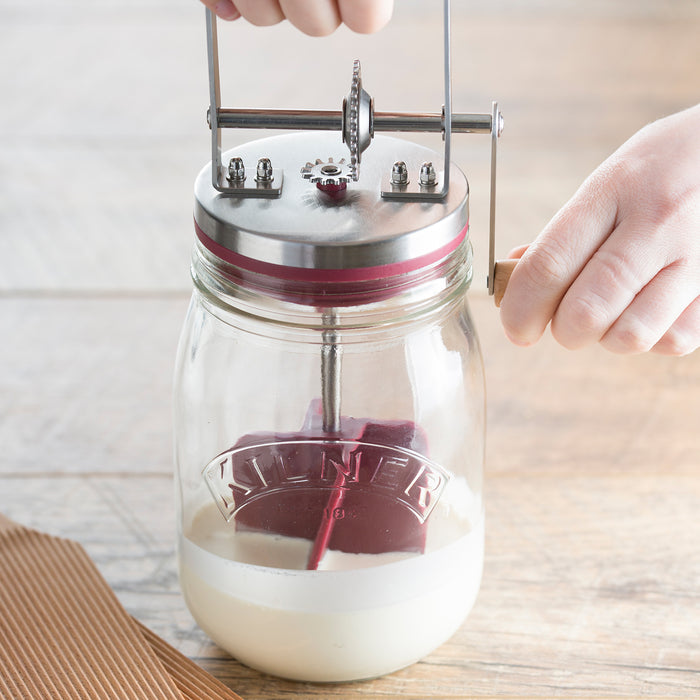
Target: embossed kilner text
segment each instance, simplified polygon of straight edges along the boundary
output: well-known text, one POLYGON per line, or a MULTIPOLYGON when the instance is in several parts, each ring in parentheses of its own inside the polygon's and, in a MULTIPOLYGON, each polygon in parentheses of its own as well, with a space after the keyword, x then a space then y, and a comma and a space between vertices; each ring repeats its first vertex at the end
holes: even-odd
POLYGON ((421 522, 425 521, 436 504, 449 479, 448 472, 435 463, 412 451, 399 447, 371 444, 350 440, 337 440, 309 439, 261 443, 236 447, 217 456, 203 469, 203 475, 224 517, 229 520, 246 505, 277 493, 295 490, 326 489, 369 493, 383 496, 408 508, 421 522))

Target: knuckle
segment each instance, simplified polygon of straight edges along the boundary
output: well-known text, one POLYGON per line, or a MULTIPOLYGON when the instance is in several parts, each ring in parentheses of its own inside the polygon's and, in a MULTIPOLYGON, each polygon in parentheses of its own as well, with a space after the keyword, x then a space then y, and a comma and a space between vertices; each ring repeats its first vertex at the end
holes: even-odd
POLYGON ((638 354, 648 352, 655 346, 659 339, 658 334, 653 333, 653 331, 637 321, 633 324, 622 323, 618 322, 611 327, 604 335, 601 340, 601 345, 612 352, 620 354, 638 354))
POLYGON ((537 286, 554 286, 566 283, 568 278, 568 251, 562 250, 556 242, 550 240, 549 245, 532 246, 528 259, 528 264, 524 269, 533 284, 537 286))
POLYGON ((613 156, 606 161, 589 177, 587 191, 587 207, 592 208, 599 204, 607 205, 608 209, 615 210, 617 218, 624 213, 620 211, 620 204, 630 199, 637 201, 644 192, 644 188, 648 178, 644 171, 649 167, 641 158, 613 156))
POLYGON ((601 247, 596 252, 591 262, 595 276, 595 283, 599 288, 611 290, 626 287, 635 293, 639 291, 640 282, 638 267, 631 258, 630 253, 627 249, 619 247, 601 247))
POLYGON ((648 205, 645 211, 646 229, 651 239, 657 242, 660 248, 667 251, 668 256, 678 252, 685 255, 687 251, 673 251, 672 249, 676 236, 668 233, 686 230, 693 220, 697 220, 700 209, 694 202, 694 197, 687 192, 680 192, 668 186, 660 185, 655 190, 652 197, 647 198, 648 205))
POLYGON ((573 349, 590 340, 598 341, 609 325, 609 311, 606 302, 593 294, 572 296, 568 294, 563 300, 552 321, 552 332, 557 341, 566 347, 573 349))
MULTIPOLYGON (((670 255, 675 254, 669 247, 678 236, 669 236, 669 231, 680 232, 692 229, 700 216, 700 180, 695 176, 691 178, 673 177, 666 175, 650 178, 651 172, 663 172, 663 164, 659 163, 657 168, 652 162, 657 154, 644 153, 629 153, 608 164, 605 178, 614 191, 617 201, 627 203, 621 216, 633 218, 643 231, 648 243, 655 243, 670 255)), ((698 237, 683 236, 684 250, 678 252, 682 255, 690 255, 689 249, 698 237)))

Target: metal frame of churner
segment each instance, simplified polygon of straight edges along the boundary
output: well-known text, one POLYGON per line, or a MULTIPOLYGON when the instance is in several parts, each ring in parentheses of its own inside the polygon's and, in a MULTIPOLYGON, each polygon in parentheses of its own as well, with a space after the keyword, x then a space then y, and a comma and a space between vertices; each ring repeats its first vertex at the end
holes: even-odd
POLYGON ((452 133, 491 134, 489 229, 488 292, 495 296, 498 306, 515 261, 495 261, 495 217, 497 141, 503 130, 503 117, 494 101, 491 114, 452 113, 451 85, 450 14, 450 0, 443 0, 444 104, 439 113, 374 112, 372 99, 362 88, 359 60, 355 61, 350 93, 343 101, 342 110, 308 110, 230 109, 221 107, 217 26, 216 16, 206 8, 207 43, 209 74, 210 105, 207 116, 211 132, 212 158, 212 185, 218 191, 228 196, 277 198, 281 195, 285 174, 264 157, 256 163, 254 177, 247 176, 245 164, 237 157, 225 166, 222 162, 221 130, 225 128, 340 131, 350 151, 350 163, 309 163, 302 170, 304 177, 327 176, 328 182, 358 181, 362 153, 370 144, 375 132, 425 132, 442 133, 444 145, 443 167, 437 171, 431 163, 424 164, 417 178, 409 178, 403 163, 399 161, 387 166, 387 173, 382 182, 381 198, 400 201, 441 201, 448 194, 452 133))

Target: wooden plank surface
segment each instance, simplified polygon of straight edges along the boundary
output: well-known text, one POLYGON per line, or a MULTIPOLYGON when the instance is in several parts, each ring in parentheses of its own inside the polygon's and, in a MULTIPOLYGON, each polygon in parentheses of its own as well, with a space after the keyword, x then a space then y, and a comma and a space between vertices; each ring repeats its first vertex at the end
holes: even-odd
MULTIPOLYGON (((287 683, 261 675, 228 658, 196 627, 179 593, 175 562, 170 410, 171 370, 178 335, 188 302, 192 180, 207 158, 202 13, 194 0, 0 2, 0 447, 0 511, 26 525, 81 541, 130 613, 249 700, 288 697, 389 698, 680 696, 700 696, 700 436, 700 358, 617 357, 596 348, 570 354, 548 338, 527 351, 510 346, 501 333, 497 313, 483 294, 486 248, 488 145, 479 137, 455 139, 456 157, 472 181, 472 235, 477 257, 473 306, 488 369, 489 421, 486 480, 487 544, 484 580, 476 608, 453 639, 422 662, 383 679, 336 686, 287 683)), ((507 117, 499 168, 499 252, 533 237, 594 166, 645 122, 697 101, 700 72, 700 4, 695 0, 531 3, 480 1, 455 7, 455 109, 486 112, 497 97, 507 117)), ((399 80, 386 57, 394 46, 418 46, 440 23, 423 2, 404 0, 394 24, 379 42, 342 32, 314 45, 283 26, 267 32, 293 79, 263 80, 254 69, 228 78, 246 97, 244 106, 337 107, 352 57, 362 57, 364 78, 380 109, 430 109, 441 93, 433 78, 440 61, 410 49, 401 55, 411 80, 399 80), (309 70, 309 42, 325 57, 309 70)), ((246 56, 257 49, 260 34, 237 26, 226 28, 222 45, 226 62, 234 30, 246 56)))

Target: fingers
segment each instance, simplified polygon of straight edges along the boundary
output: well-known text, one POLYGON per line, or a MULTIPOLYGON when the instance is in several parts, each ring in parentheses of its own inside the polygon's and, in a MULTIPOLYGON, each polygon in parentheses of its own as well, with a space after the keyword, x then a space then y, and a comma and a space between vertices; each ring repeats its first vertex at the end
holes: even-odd
POLYGON ((279 0, 282 11, 285 16, 292 24, 303 32, 312 36, 325 36, 332 33, 341 23, 345 23, 351 30, 360 33, 373 33, 378 31, 388 23, 391 17, 393 9, 393 0, 279 0))
POLYGON ((602 170, 593 174, 581 187, 571 200, 554 218, 534 243, 517 249, 511 253, 512 258, 521 254, 520 261, 513 272, 501 304, 501 319, 507 336, 517 345, 530 345, 540 338, 569 288, 614 227, 617 211, 616 202, 606 190, 606 172, 602 170))
POLYGON ((280 6, 284 15, 292 24, 303 32, 311 36, 325 36, 332 33, 341 23, 341 17, 337 2, 333 0, 280 0, 280 6))
POLYGON ((359 33, 374 33, 383 28, 391 18, 393 10, 393 0, 339 0, 338 4, 342 21, 352 30, 359 33))
MULTIPOLYGON (((511 251, 511 257, 522 256, 513 273, 501 307, 507 334, 518 344, 529 344, 538 339, 551 317, 551 331, 556 340, 568 349, 577 349, 598 342, 607 349, 616 353, 661 352, 668 354, 684 354, 696 348, 700 332, 695 301, 698 294, 697 269, 691 261, 692 245, 683 245, 683 241, 692 241, 690 216, 679 215, 677 210, 667 221, 659 222, 635 216, 620 222, 609 232, 605 226, 599 231, 590 233, 587 246, 560 225, 569 219, 557 218, 545 233, 544 241, 511 251), (528 284, 543 283, 547 279, 550 285, 536 293, 521 290, 528 284), (567 242, 570 247, 557 249, 549 237, 567 242), (511 320, 509 313, 521 314, 515 318, 515 332, 507 325, 511 320), (542 305, 530 310, 533 296, 542 305), (504 314, 506 299, 511 303, 504 314), (586 261, 590 248, 595 248, 586 261), (519 331, 518 322, 525 328, 519 331), (517 311, 520 304, 525 311, 517 311)), ((575 214, 569 223, 581 225, 575 214)))
POLYGON ((234 0, 234 4, 239 13, 247 20, 251 23, 257 26, 270 26, 281 22, 285 17, 278 0, 234 0))
POLYGON ((222 19, 233 20, 242 16, 256 26, 268 26, 276 24, 286 19, 301 31, 312 36, 325 36, 332 33, 343 21, 352 31, 360 33, 374 33, 384 27, 390 20, 393 10, 394 0, 202 0, 203 3, 222 19))
POLYGON ((553 316, 551 330, 557 341, 568 349, 577 349, 602 340, 609 332, 608 347, 622 353, 622 345, 615 343, 615 338, 628 340, 630 353, 638 346, 646 345, 650 334, 658 333, 645 350, 651 347, 690 301, 689 297, 679 293, 681 284, 688 286, 688 274, 678 274, 678 269, 674 266, 661 231, 644 236, 640 235, 639 222, 622 222, 593 254, 566 291, 553 316), (632 341, 632 329, 639 330, 639 335, 632 341), (668 322, 661 316, 676 313, 668 322), (617 331, 611 332, 614 323, 617 331), (668 266, 668 270, 658 273, 668 266))
POLYGON ((687 307, 671 327, 651 349, 652 352, 667 355, 679 356, 688 354, 700 348, 700 297, 697 298, 687 307))
POLYGON ((240 13, 234 4, 232 0, 202 0, 203 4, 207 7, 219 17, 224 20, 233 20, 237 19, 241 16, 240 13))
POLYGON ((682 323, 681 318, 694 302, 696 297, 692 283, 693 271, 677 262, 660 271, 654 278, 634 299, 601 338, 601 345, 610 351, 629 354, 649 351, 656 347, 675 325, 679 324, 675 330, 657 350, 667 349, 668 354, 685 354, 686 350, 678 351, 686 346, 693 338, 682 338, 683 330, 700 334, 700 325, 694 329, 685 327, 692 316, 688 315, 682 323))
POLYGON ((569 203, 556 216, 532 245, 512 251, 511 257, 519 257, 501 304, 501 316, 506 334, 517 344, 530 345, 540 337, 550 320, 552 335, 563 345, 571 350, 597 342, 616 353, 653 352, 682 355, 697 348, 699 339, 700 249, 700 178, 697 164, 700 158, 700 105, 643 128, 588 178, 569 203))
POLYGON ((528 248, 529 248, 529 244, 525 244, 517 247, 511 250, 508 254, 508 258, 513 259, 520 259, 528 248))

